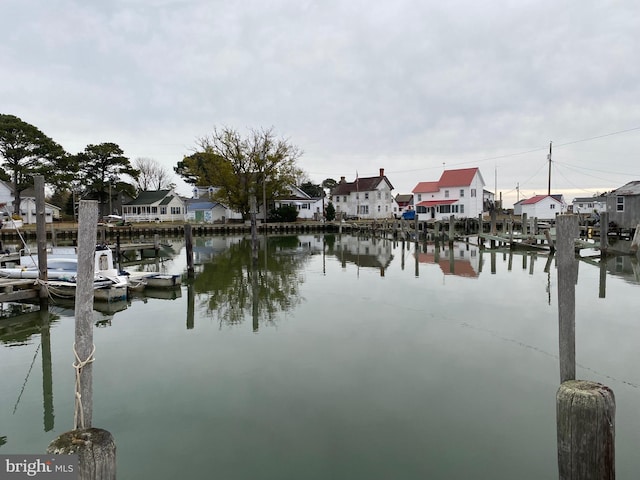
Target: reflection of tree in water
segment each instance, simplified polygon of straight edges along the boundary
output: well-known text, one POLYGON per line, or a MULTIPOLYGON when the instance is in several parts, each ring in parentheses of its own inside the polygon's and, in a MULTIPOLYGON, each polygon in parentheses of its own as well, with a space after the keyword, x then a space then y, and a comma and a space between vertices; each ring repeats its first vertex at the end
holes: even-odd
POLYGON ((216 256, 198 275, 194 282, 195 293, 209 295, 204 305, 207 311, 216 316, 221 325, 225 323, 232 325, 241 323, 250 312, 255 331, 260 321, 273 322, 278 312, 289 310, 301 302, 299 287, 303 280, 297 273, 310 257, 310 252, 301 248, 298 238, 294 236, 261 238, 257 263, 253 267, 251 241, 246 239, 232 245, 224 252, 216 256))

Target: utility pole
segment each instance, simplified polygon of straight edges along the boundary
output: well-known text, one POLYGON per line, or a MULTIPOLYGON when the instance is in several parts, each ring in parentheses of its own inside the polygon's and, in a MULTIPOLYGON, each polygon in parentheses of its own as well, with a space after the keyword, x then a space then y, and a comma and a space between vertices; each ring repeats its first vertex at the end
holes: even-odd
POLYGON ((552 152, 552 142, 550 142, 548 158, 549 163, 548 178, 548 191, 547 193, 549 197, 551 194, 551 172, 552 152))

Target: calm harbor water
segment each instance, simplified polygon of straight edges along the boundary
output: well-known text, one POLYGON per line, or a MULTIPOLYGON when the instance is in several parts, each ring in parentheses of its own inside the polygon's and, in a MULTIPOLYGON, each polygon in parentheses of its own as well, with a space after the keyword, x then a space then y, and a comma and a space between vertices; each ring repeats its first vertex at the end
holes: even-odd
MULTIPOLYGON (((175 291, 160 291, 96 311, 93 411, 93 425, 111 431, 117 443, 118 479, 390 479, 438 478, 447 479, 557 479, 556 392, 559 386, 557 272, 554 258, 542 253, 491 253, 463 244, 441 250, 385 241, 363 240, 348 236, 302 235, 262 239, 255 268, 249 241, 238 236, 195 239, 196 279, 175 291)), ((640 470, 640 347, 640 268, 630 257, 611 258, 603 270, 586 259, 580 262, 576 294, 576 377, 601 382, 613 389, 616 397, 616 468, 619 478, 635 478, 640 470)), ((73 427, 73 306, 51 306, 50 328, 41 330, 39 313, 25 314, 21 323, 0 319, 0 436, 0 453, 43 453, 51 440, 73 427)), ((186 261, 179 241, 174 242, 175 258, 143 268, 183 272, 186 261)))

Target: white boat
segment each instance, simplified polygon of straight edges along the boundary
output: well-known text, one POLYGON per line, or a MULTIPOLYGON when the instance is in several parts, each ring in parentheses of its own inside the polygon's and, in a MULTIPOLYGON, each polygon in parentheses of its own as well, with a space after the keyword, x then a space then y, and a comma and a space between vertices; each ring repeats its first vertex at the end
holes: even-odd
MULTIPOLYGON (((76 247, 53 247, 47 253, 47 287, 51 295, 66 298, 75 297, 77 269, 78 263, 76 247)), ((109 301, 126 299, 128 286, 128 276, 120 274, 114 266, 113 255, 112 251, 106 246, 97 246, 95 251, 94 276, 94 300, 109 301)), ((39 275, 37 256, 27 251, 22 251, 20 257, 20 266, 12 268, 0 268, 0 277, 11 278, 30 278, 37 279, 39 275)))
POLYGON ((171 288, 181 286, 181 275, 177 274, 166 274, 154 272, 127 272, 132 290, 137 288, 132 286, 144 285, 144 287, 159 288, 171 288))

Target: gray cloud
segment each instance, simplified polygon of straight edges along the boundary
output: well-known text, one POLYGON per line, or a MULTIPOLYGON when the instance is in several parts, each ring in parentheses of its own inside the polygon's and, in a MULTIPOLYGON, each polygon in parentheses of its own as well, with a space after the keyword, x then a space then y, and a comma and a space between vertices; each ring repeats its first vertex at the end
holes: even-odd
POLYGON ((495 2, 339 1, 123 1, 106 2, 7 0, 0 23, 7 40, 0 48, 0 97, 3 112, 15 114, 36 125, 73 152, 89 144, 110 140, 120 144, 130 157, 153 157, 170 167, 192 148, 196 139, 220 124, 242 129, 271 126, 306 151, 301 163, 315 182, 330 177, 374 174, 383 166, 398 192, 409 192, 418 180, 437 180, 444 166, 480 166, 491 190, 496 170, 499 190, 511 193, 519 182, 523 191, 546 191, 545 150, 550 140, 559 146, 554 152, 555 192, 610 188, 640 177, 636 156, 640 130, 564 146, 562 144, 640 126, 638 108, 640 69, 634 50, 639 43, 640 5, 631 0, 597 2, 499 1, 495 2))

